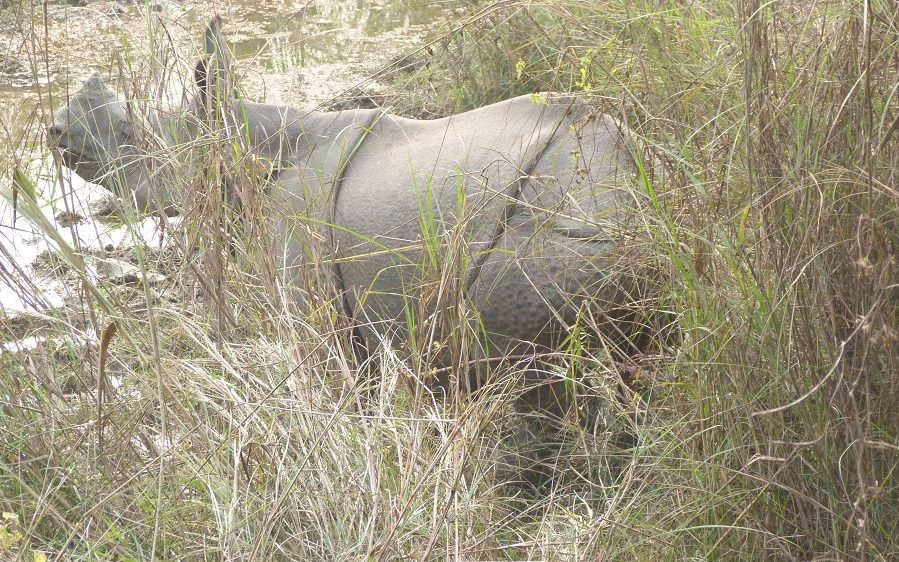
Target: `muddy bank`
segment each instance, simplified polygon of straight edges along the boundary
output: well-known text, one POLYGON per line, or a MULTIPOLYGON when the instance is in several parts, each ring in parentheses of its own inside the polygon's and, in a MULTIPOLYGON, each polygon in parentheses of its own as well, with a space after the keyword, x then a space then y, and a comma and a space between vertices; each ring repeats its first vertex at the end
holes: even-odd
POLYGON ((0 111, 11 108, 33 110, 35 99, 54 106, 65 93, 66 84, 76 86, 94 68, 106 71, 104 75, 132 80, 156 74, 160 66, 177 68, 179 62, 188 67, 201 48, 200 38, 203 27, 213 13, 220 13, 225 20, 225 31, 244 72, 250 95, 275 103, 316 106, 365 81, 370 74, 400 54, 420 46, 426 36, 450 17, 449 5, 425 0, 378 0, 362 3, 344 0, 320 0, 289 3, 237 1, 225 5, 191 0, 156 0, 140 4, 108 0, 83 0, 83 5, 47 4, 47 14, 22 2, 0 10, 0 111))

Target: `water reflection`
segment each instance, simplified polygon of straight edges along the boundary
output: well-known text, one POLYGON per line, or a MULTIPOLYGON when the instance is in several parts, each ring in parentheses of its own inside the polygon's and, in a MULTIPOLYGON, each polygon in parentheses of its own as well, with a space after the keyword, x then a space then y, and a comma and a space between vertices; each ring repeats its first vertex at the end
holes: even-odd
POLYGON ((329 64, 341 62, 361 63, 371 58, 379 58, 386 51, 394 50, 382 42, 405 36, 407 45, 410 41, 409 33, 420 32, 446 18, 446 3, 429 0, 378 0, 374 1, 321 0, 303 4, 301 8, 288 15, 266 13, 265 9, 246 14, 247 20, 262 31, 257 37, 240 38, 233 46, 238 58, 254 57, 265 68, 277 72, 318 64, 329 64))

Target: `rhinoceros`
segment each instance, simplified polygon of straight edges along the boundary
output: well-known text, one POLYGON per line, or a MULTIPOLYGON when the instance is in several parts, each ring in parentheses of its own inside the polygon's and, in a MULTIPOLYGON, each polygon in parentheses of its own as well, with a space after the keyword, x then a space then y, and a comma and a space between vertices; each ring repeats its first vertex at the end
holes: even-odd
MULTIPOLYGON (((416 121, 377 109, 315 111, 229 99, 222 131, 243 142, 248 153, 271 162, 266 193, 269 213, 278 227, 284 278, 296 287, 308 255, 308 225, 325 239, 345 312, 361 326, 368 341, 385 335, 408 334, 409 326, 426 323, 452 290, 474 317, 484 358, 512 352, 523 342, 545 346, 556 344, 585 305, 604 313, 623 305, 624 292, 609 275, 620 255, 626 210, 638 204, 631 139, 626 129, 577 96, 537 94, 518 97, 441 119, 416 121)), ((140 149, 136 130, 153 120, 137 119, 126 101, 94 74, 54 117, 49 141, 79 175, 129 196, 138 207, 177 205, 164 185, 158 185, 146 162, 160 158, 140 149)), ((186 143, 210 116, 210 93, 228 68, 219 19, 213 19, 206 32, 207 50, 217 72, 206 72, 206 64, 198 65, 199 100, 184 113, 157 117, 155 136, 186 143)))

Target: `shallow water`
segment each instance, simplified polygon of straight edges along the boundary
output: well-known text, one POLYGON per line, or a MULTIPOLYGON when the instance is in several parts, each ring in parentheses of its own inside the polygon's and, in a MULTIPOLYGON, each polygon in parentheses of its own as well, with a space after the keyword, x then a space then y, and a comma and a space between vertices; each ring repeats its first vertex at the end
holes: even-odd
MULTIPOLYGON (((129 230, 119 223, 94 220, 90 207, 108 193, 64 170, 61 178, 42 143, 42 127, 54 110, 96 68, 115 89, 159 72, 161 66, 186 79, 201 47, 201 33, 210 15, 218 11, 225 20, 224 31, 235 53, 244 88, 251 98, 298 106, 317 106, 359 85, 363 91, 377 91, 379 85, 367 78, 394 58, 419 48, 450 15, 450 3, 427 0, 325 0, 284 2, 240 0, 223 4, 192 0, 161 0, 140 4, 93 0, 81 8, 49 3, 44 13, 38 4, 14 2, 0 11, 0 180, 7 193, 13 168, 24 170, 38 184, 44 215, 67 243, 84 252, 116 255, 134 244, 158 244, 159 224, 151 218, 129 230), (83 218, 78 224, 63 226, 66 215, 73 212, 83 218)), ((55 251, 55 243, 15 212, 7 200, 0 199, 0 315, 43 312, 80 298, 80 290, 35 267, 39 258, 55 251)))

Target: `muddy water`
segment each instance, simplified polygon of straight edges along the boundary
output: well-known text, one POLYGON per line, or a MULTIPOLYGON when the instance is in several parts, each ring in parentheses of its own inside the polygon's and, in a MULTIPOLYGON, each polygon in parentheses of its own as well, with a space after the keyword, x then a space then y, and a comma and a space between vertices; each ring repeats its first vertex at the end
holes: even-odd
MULTIPOLYGON (((134 244, 157 244, 159 240, 159 224, 153 218, 127 228, 119 221, 95 220, 95 211, 109 195, 101 188, 81 181, 77 176, 54 168, 42 143, 42 124, 47 122, 53 109, 96 68, 116 89, 167 68, 170 76, 188 77, 191 64, 200 51, 202 28, 214 12, 223 15, 224 31, 234 49, 244 87, 250 97, 268 102, 301 106, 318 106, 349 91, 377 93, 382 86, 368 77, 397 57, 421 47, 451 16, 451 2, 428 0, 241 0, 223 3, 192 0, 153 0, 138 4, 106 0, 76 0, 81 6, 48 3, 45 11, 38 3, 11 0, 0 8, 0 181, 7 192, 13 167, 26 171, 38 184, 44 215, 66 242, 88 254, 119 256, 134 244)), ((68 283, 42 262, 51 261, 55 244, 39 229, 15 213, 8 202, 0 198, 0 321, 8 315, 32 315, 81 299, 77 284, 68 283)))

